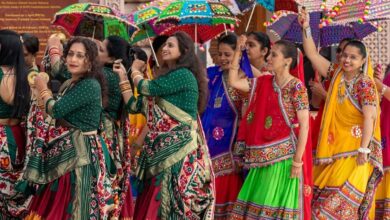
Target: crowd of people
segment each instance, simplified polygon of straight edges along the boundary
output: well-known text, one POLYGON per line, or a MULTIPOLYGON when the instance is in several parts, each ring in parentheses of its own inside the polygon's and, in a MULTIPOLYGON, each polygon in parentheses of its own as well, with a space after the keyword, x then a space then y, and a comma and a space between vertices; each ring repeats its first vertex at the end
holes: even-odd
POLYGON ((157 36, 152 44, 157 58, 149 58, 142 49, 117 36, 110 36, 102 41, 76 35, 67 40, 59 34, 50 35, 42 64, 37 64, 35 58, 39 50, 39 41, 34 35, 0 29, 0 219, 221 219, 390 219, 390 173, 387 169, 390 165, 390 63, 386 68, 374 67, 368 50, 362 41, 355 39, 345 39, 338 45, 336 62, 331 62, 319 53, 312 38, 307 14, 303 10, 299 16, 303 38, 303 50, 290 41, 282 40, 272 43, 264 32, 250 32, 239 36, 231 32, 223 34, 217 40, 218 55, 214 66, 206 68, 197 56, 193 40, 185 32, 178 32, 170 36, 157 36), (320 77, 311 77, 304 71, 304 56, 320 77), (245 68, 241 57, 248 57, 249 68, 245 68))

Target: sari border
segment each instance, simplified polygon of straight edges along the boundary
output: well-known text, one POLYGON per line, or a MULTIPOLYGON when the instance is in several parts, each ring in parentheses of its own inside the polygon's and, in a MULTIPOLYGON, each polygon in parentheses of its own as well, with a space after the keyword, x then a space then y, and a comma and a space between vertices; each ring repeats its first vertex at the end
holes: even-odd
POLYGON ((148 168, 145 172, 145 178, 148 179, 160 173, 167 168, 173 165, 181 160, 190 153, 194 151, 198 148, 197 144, 197 140, 198 136, 197 131, 198 128, 196 120, 193 120, 191 116, 182 110, 175 106, 169 102, 161 98, 157 98, 159 99, 155 99, 157 105, 167 114, 172 117, 176 120, 183 124, 191 126, 191 141, 182 147, 178 151, 159 163, 156 164, 148 168))

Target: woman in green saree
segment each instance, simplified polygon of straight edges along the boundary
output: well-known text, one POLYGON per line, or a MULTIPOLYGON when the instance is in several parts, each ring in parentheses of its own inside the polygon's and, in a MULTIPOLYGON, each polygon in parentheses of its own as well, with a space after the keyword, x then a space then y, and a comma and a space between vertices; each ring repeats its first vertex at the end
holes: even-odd
POLYGON ((145 68, 145 63, 136 59, 132 66, 132 79, 140 94, 137 98, 133 96, 128 79, 125 74, 125 70, 122 65, 114 65, 114 69, 119 75, 121 79, 120 85, 124 99, 127 104, 127 108, 130 113, 137 113, 141 112, 146 115, 149 131, 145 139, 136 174, 139 181, 140 194, 137 201, 134 215, 134 219, 211 219, 214 206, 214 179, 211 168, 211 163, 209 154, 198 118, 198 111, 203 110, 206 103, 207 83, 205 74, 194 51, 194 45, 192 39, 186 34, 180 31, 169 38, 163 48, 162 56, 165 63, 165 73, 154 80, 145 80, 142 73, 145 68))
MULTIPOLYGON (((35 88, 39 101, 37 106, 41 109, 35 117, 29 117, 28 128, 31 132, 29 137, 31 150, 28 155, 28 160, 24 178, 38 188, 30 208, 30 215, 25 219, 106 219, 113 208, 114 201, 111 182, 107 175, 109 169, 104 162, 107 158, 102 149, 102 137, 97 133, 101 120, 102 110, 106 103, 107 97, 103 94, 105 83, 101 70, 96 64, 97 48, 95 42, 83 37, 74 37, 69 41, 68 46, 64 51, 67 67, 72 77, 63 84, 59 92, 59 96, 54 99, 43 78, 38 75, 35 79, 35 88)), ((22 187, 22 183, 18 186, 22 187)))

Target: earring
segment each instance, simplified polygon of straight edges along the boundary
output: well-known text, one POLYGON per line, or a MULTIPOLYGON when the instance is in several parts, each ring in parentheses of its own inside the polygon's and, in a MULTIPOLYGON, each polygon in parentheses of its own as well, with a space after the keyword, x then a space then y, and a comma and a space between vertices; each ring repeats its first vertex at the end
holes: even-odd
POLYGON ((360 72, 363 73, 363 66, 360 67, 360 72))

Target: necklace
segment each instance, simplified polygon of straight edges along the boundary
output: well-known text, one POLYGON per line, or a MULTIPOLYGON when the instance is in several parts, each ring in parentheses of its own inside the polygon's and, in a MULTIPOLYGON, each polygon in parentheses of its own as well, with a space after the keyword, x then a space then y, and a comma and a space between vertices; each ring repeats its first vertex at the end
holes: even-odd
POLYGON ((359 77, 360 75, 361 74, 357 74, 350 80, 346 80, 345 78, 345 74, 343 74, 340 82, 338 86, 337 97, 339 103, 342 103, 348 95, 349 94, 351 94, 353 89, 354 85, 359 77))
POLYGON ((214 100, 214 108, 221 108, 223 99, 225 94, 225 90, 223 87, 223 93, 220 95, 219 96, 219 92, 221 88, 223 85, 223 81, 224 79, 223 74, 222 72, 221 79, 221 83, 219 85, 218 89, 216 93, 216 98, 214 100))
MULTIPOLYGON (((277 82, 276 84, 281 90, 290 80, 292 78, 289 76, 285 78, 283 82, 279 85, 277 82)), ((275 83, 276 81, 276 76, 275 78, 275 83)))

